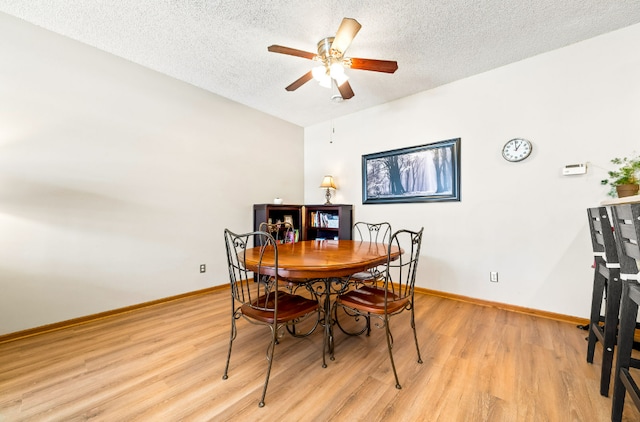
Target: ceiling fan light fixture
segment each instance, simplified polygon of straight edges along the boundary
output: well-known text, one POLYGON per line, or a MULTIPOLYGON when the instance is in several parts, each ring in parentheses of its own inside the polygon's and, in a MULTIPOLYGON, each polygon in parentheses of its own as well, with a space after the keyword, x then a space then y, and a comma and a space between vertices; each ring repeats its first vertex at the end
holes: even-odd
POLYGON ((326 70, 325 66, 315 66, 317 67, 312 68, 312 73, 313 77, 316 81, 321 82, 326 76, 326 70))
POLYGON ((317 65, 284 89, 288 91, 294 91, 312 79, 318 81, 321 86, 331 89, 332 85, 337 86, 338 94, 331 96, 335 101, 351 99, 355 95, 345 73, 345 67, 352 69, 389 73, 393 73, 398 69, 397 61, 345 57, 346 51, 361 28, 361 24, 354 19, 344 17, 335 36, 321 39, 317 44, 317 54, 293 48, 277 45, 272 45, 267 48, 269 52, 279 53, 308 59, 315 62, 317 65))
POLYGON ((330 71, 330 76, 335 79, 337 79, 340 75, 344 75, 345 71, 343 65, 339 62, 336 62, 332 63, 329 69, 330 71))
POLYGON ((343 73, 338 75, 332 78, 337 82, 335 83, 339 86, 343 84, 349 79, 347 75, 343 73))
POLYGON ((335 80, 338 86, 342 85, 344 83, 348 80, 348 76, 345 73, 344 67, 341 62, 333 62, 329 68, 329 73, 331 77, 335 80))
POLYGON ((326 88, 331 88, 331 83, 332 79, 329 74, 325 66, 318 66, 313 68, 311 72, 314 79, 319 82, 319 85, 326 88))
POLYGON ((325 73, 321 80, 319 81, 319 85, 322 87, 331 89, 332 78, 329 75, 325 73))

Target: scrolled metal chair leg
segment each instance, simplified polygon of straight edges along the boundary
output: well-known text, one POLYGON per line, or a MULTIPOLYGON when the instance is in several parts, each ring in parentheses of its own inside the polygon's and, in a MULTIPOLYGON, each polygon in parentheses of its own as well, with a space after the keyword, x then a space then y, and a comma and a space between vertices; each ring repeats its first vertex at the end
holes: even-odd
POLYGON ((413 330, 414 337, 418 358, 417 362, 421 364, 423 363, 420 352, 418 342, 416 328, 414 313, 414 309, 412 305, 411 312, 411 326, 413 330))
POLYGON ((231 331, 230 336, 228 353, 227 360, 224 372, 222 379, 224 380, 228 379, 228 372, 230 361, 231 354, 232 350, 232 346, 233 342, 236 337, 237 333, 236 324, 235 325, 236 320, 234 315, 232 315, 231 331))
POLYGON ((265 403, 265 398, 267 390, 270 374, 272 366, 275 349, 275 345, 277 341, 277 330, 272 329, 272 339, 267 353, 268 365, 263 392, 260 400, 258 404, 259 407, 264 407, 265 403))
POLYGON ((391 364, 395 379, 396 383, 396 388, 401 389, 402 387, 399 381, 394 361, 393 356, 392 349, 392 345, 393 341, 391 336, 388 316, 385 320, 385 327, 387 344, 390 358, 391 364))

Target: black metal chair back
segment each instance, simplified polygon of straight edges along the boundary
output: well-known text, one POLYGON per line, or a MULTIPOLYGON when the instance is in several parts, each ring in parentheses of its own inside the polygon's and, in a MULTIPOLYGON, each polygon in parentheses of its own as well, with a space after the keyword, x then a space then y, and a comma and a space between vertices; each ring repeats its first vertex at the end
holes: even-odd
MULTIPOLYGON (((365 242, 381 243, 388 244, 391 233, 391 225, 386 222, 376 223, 360 222, 356 222, 353 227, 354 240, 359 240, 365 242)), ((375 282, 381 279, 381 266, 372 268, 367 271, 359 272, 351 276, 351 280, 354 284, 356 288, 364 283, 375 282)), ((353 334, 348 332, 344 331, 348 334, 353 334)), ((359 331, 356 335, 361 333, 359 331)))
POLYGON ((269 223, 264 222, 259 225, 259 231, 264 232, 271 234, 274 239, 276 243, 281 244, 286 243, 290 243, 294 242, 295 230, 291 223, 287 222, 269 223))
MULTIPOLYGON (((261 310, 277 312, 276 308, 269 308, 268 298, 270 293, 277 295, 276 289, 278 278, 277 274, 272 277, 259 274, 265 252, 268 252, 273 259, 274 267, 278 267, 278 253, 276 241, 269 233, 259 231, 246 234, 237 234, 225 229, 226 249, 234 314, 244 305, 261 310), (249 271, 244 264, 244 253, 255 245, 260 247, 260 260, 257 272, 249 271)), ((278 305, 275 299, 273 305, 278 305)))
MULTIPOLYGON (((359 221, 353 225, 353 239, 358 241, 388 244, 392 232, 390 223, 386 222, 376 223, 371 223, 359 221)), ((351 275, 349 281, 355 289, 365 284, 376 285, 382 278, 382 273, 384 266, 378 266, 351 275)), ((366 332, 368 337, 371 331, 369 315, 362 318, 358 315, 352 315, 346 311, 346 317, 351 318, 355 317, 355 321, 364 321, 364 325, 353 330, 346 328, 340 321, 340 317, 336 311, 335 318, 338 327, 344 333, 352 336, 356 336, 366 332)))
POLYGON ((277 273, 278 267, 278 245, 276 240, 271 234, 259 231, 242 234, 236 234, 226 229, 224 233, 231 290, 231 330, 227 361, 222 379, 227 379, 233 343, 237 335, 237 322, 241 317, 252 323, 268 326, 271 332, 271 339, 267 351, 267 370, 262 395, 259 403, 260 407, 264 406, 264 402, 274 355, 275 346, 278 340, 278 332, 284 327, 294 326, 306 318, 315 314, 319 321, 319 306, 318 301, 289 293, 278 289, 279 278, 277 273), (259 248, 259 257, 257 265, 250 270, 245 266, 247 249, 254 247, 259 248), (264 259, 268 259, 268 267, 276 272, 268 271, 271 275, 262 275, 262 265, 264 259))
POLYGON ((416 349, 418 357, 417 362, 422 363, 418 342, 415 323, 414 291, 423 233, 423 227, 419 231, 399 230, 392 234, 389 242, 387 262, 383 272, 383 285, 366 285, 338 296, 334 306, 337 313, 337 307, 342 307, 349 316, 363 316, 368 319, 377 318, 382 322, 378 326, 385 329, 388 351, 396 383, 396 388, 401 389, 393 357, 393 337, 390 330, 389 320, 392 316, 397 315, 406 310, 410 312, 410 322, 413 332, 416 349), (393 247, 399 247, 404 252, 398 257, 393 257, 392 251, 393 247))
POLYGON ((400 230, 394 233, 391 238, 389 244, 389 252, 388 259, 384 276, 384 288, 388 293, 386 303, 389 303, 389 295, 393 294, 394 300, 409 298, 413 301, 415 281, 421 246, 423 229, 417 232, 406 230, 400 230), (394 246, 400 248, 404 251, 398 259, 393 259, 391 255, 391 251, 394 246))
POLYGON ((354 240, 359 240, 377 243, 387 243, 392 232, 390 223, 385 222, 379 223, 356 222, 353 227, 354 240))

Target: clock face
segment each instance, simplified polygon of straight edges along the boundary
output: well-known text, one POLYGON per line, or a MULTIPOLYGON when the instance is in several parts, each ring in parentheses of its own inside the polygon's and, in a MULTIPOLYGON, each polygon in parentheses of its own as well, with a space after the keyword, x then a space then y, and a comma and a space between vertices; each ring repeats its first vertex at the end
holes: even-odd
POLYGON ((531 142, 525 139, 520 138, 516 138, 508 141, 504 146, 502 150, 502 154, 504 158, 508 161, 512 162, 516 162, 521 161, 527 158, 531 154, 532 150, 532 146, 531 142))

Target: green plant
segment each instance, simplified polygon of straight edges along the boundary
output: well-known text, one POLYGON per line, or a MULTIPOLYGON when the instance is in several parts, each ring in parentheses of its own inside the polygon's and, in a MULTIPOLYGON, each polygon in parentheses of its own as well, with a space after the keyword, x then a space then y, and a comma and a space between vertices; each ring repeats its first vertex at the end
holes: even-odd
POLYGON ((616 197, 616 186, 627 184, 639 184, 639 178, 638 174, 640 171, 640 154, 632 158, 625 157, 623 158, 615 158, 611 160, 611 163, 618 166, 618 170, 608 171, 608 178, 601 181, 601 185, 609 185, 611 188, 609 192, 609 196, 616 197))

